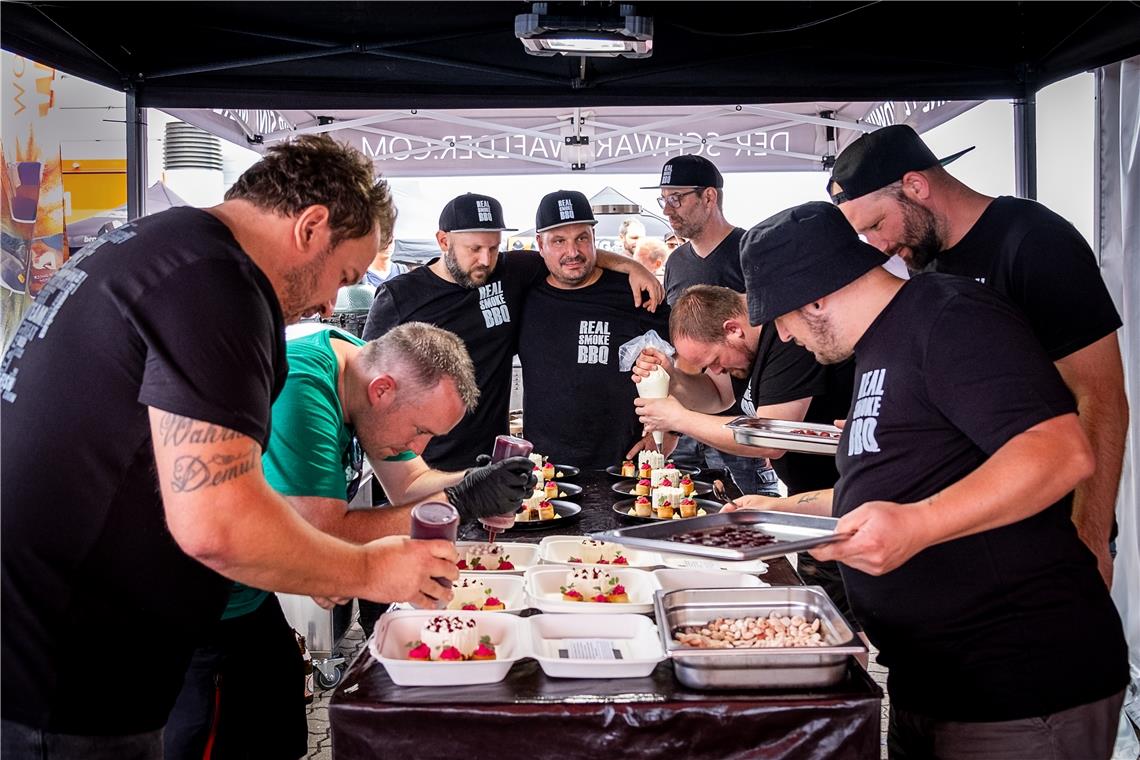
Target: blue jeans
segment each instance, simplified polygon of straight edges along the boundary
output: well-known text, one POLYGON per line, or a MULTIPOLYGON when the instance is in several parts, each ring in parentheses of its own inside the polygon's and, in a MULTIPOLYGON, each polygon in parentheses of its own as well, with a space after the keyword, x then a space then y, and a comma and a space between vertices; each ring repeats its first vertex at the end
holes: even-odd
POLYGON ((671 458, 680 466, 707 468, 722 468, 728 471, 743 494, 760 494, 770 496, 779 496, 778 485, 778 478, 767 459, 746 457, 720 451, 688 436, 681 436, 671 458))
POLYGON ((5 720, 0 723, 0 755, 7 760, 163 760, 162 729, 141 734, 117 736, 94 736, 51 733, 12 721, 5 720))

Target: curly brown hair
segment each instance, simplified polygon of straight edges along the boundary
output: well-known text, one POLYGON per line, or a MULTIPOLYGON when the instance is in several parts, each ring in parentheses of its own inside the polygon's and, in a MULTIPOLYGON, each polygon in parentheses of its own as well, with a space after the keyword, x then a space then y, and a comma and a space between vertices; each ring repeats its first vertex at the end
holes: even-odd
POLYGON ((328 208, 332 247, 346 239, 356 239, 369 234, 377 224, 382 232, 381 247, 385 247, 391 239, 397 212, 387 181, 374 178, 372 162, 357 150, 340 144, 327 135, 305 135, 271 147, 263 158, 243 173, 225 195, 225 200, 242 199, 264 209, 293 217, 312 205, 322 205, 328 208))

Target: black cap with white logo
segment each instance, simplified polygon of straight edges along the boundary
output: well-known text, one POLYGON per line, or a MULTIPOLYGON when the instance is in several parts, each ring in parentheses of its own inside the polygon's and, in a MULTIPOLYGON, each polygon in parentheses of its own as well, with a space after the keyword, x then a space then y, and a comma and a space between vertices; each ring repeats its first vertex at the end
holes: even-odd
POLYGON ((573 224, 597 224, 589 201, 583 193, 576 191, 559 190, 548 194, 540 200, 536 216, 536 232, 540 233, 558 227, 573 224))
POLYGON ((468 232, 513 231, 518 228, 506 228, 502 207, 499 201, 489 196, 468 193, 453 199, 446 204, 439 219, 439 230, 446 232, 468 232))
POLYGON ((900 180, 908 172, 925 170, 938 165, 945 166, 975 148, 970 147, 941 159, 936 156, 909 125, 893 125, 865 134, 847 146, 837 158, 826 188, 829 196, 836 205, 861 197, 900 180))
POLYGON ((660 187, 704 187, 723 188, 723 176, 712 162, 702 156, 694 155, 682 155, 669 160, 663 167, 659 185, 649 186, 640 189, 656 189, 660 187))

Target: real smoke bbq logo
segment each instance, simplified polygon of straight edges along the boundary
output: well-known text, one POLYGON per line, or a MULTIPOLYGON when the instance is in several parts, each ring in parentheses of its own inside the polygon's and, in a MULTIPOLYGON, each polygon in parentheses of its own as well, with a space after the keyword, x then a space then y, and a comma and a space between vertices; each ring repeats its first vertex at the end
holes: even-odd
POLYGON ((476 200, 476 208, 478 216, 478 221, 483 222, 489 222, 493 221, 493 217, 489 201, 485 200, 476 200))
POLYGON ((578 364, 608 364, 610 336, 610 326, 608 321, 581 320, 580 324, 578 354, 578 364))
POLYGON ((884 390, 886 369, 882 368, 863 373, 860 380, 858 396, 853 408, 848 441, 848 456, 855 456, 867 453, 878 453, 880 448, 875 435, 884 390))
POLYGON ((479 306, 487 328, 491 328, 510 322, 510 314, 503 292, 503 283, 499 281, 479 287, 479 306))
POLYGON ((671 177, 672 165, 667 165, 663 167, 661 181, 660 185, 666 185, 670 183, 671 177))
POLYGON ((569 220, 574 218, 574 213, 572 201, 570 198, 558 199, 558 205, 559 215, 561 220, 569 220))
POLYGON ((742 413, 748 416, 756 417, 756 408, 752 398, 752 389, 750 382, 742 396, 740 404, 742 413))

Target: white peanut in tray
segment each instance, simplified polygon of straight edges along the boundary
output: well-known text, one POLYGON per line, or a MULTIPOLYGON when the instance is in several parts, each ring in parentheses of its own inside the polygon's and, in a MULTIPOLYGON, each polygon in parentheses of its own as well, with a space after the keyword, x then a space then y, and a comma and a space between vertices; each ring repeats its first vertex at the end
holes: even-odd
POLYGON ((718 618, 704 625, 679 628, 674 633, 675 640, 682 645, 699 648, 765 648, 788 647, 819 647, 827 645, 820 631, 820 622, 818 618, 809 623, 801 616, 781 616, 774 612, 767 617, 718 618))

